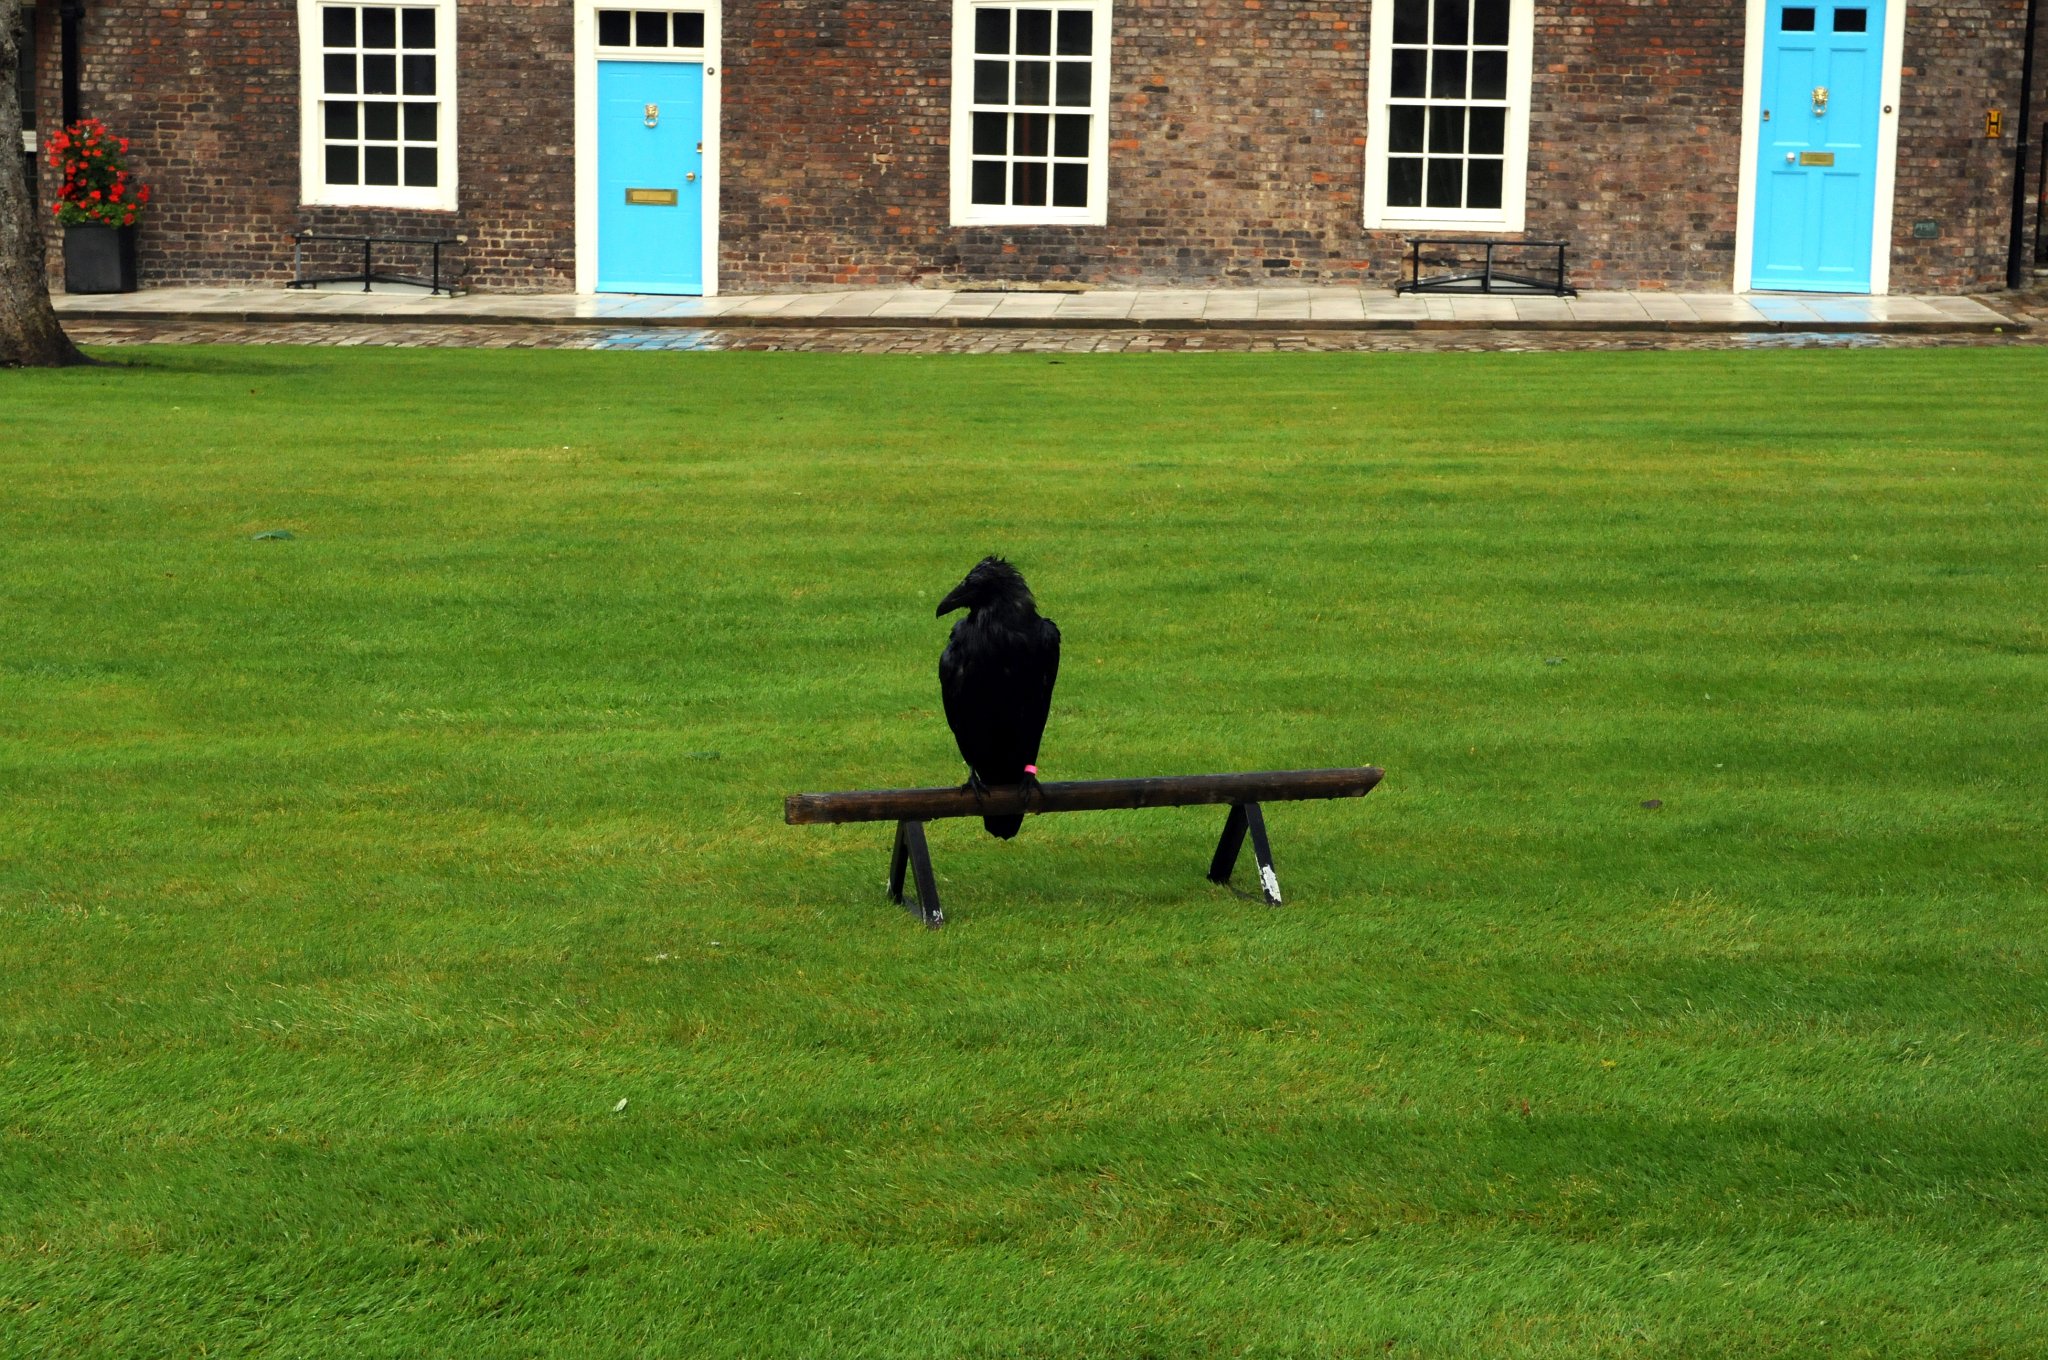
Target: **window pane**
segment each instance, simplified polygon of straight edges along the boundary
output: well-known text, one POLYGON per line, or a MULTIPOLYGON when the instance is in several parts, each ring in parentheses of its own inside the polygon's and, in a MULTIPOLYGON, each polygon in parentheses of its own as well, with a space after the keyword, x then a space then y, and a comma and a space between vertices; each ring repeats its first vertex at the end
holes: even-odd
POLYGON ((404 183, 410 187, 434 187, 437 182, 437 153, 434 147, 408 147, 403 151, 404 183))
POLYGON ((1088 166, 1072 164, 1059 164, 1053 168, 1052 206, 1071 208, 1086 208, 1087 202, 1088 166))
POLYGON ((655 11, 643 11, 635 13, 635 45, 642 47, 664 47, 668 46, 669 22, 667 13, 655 11))
POLYGON ((975 52, 979 54, 1001 55, 1009 53, 1010 10, 998 8, 984 8, 976 12, 975 52))
POLYGON ((1012 193, 1012 206, 1044 206, 1047 202, 1048 177, 1046 164, 1042 162, 1016 162, 1013 166, 1012 193))
POLYGON ((1388 159, 1388 204, 1397 207, 1420 207, 1422 200, 1422 167, 1424 163, 1420 158, 1401 157, 1388 159))
POLYGON ((1007 151, 1008 115, 1000 113, 984 113, 972 114, 972 151, 978 155, 1004 155, 1007 151))
POLYGON ((396 76, 397 57, 392 56, 380 56, 366 55, 362 58, 363 68, 363 89, 365 93, 378 94, 395 94, 397 87, 396 76))
POLYGON ((367 185, 383 185, 394 186, 398 184, 398 149, 394 146, 367 146, 363 152, 363 183, 367 185))
POLYGON ((1507 54, 1503 52, 1480 51, 1473 53, 1471 65, 1472 79, 1471 97, 1477 99, 1505 99, 1507 88, 1507 54))
POLYGON ((346 7, 326 7, 323 12, 323 37, 325 45, 331 47, 355 47, 355 9, 346 7))
POLYGON ((1054 143, 1054 154, 1065 157, 1086 157, 1089 153, 1090 117, 1085 115, 1061 115, 1055 120, 1054 143))
POLYGON ((597 18, 598 44, 606 46, 630 46, 630 16, 627 11, 607 10, 598 12, 597 18))
POLYGON ((1509 40, 1509 0, 1474 0, 1472 41, 1478 45, 1491 45, 1506 46, 1509 40))
POLYGON ((401 11, 402 45, 409 49, 431 49, 434 45, 435 12, 429 9, 411 8, 401 11))
POLYGON ((1841 33, 1861 33, 1866 31, 1867 19, 1867 10, 1860 8, 1838 8, 1834 13, 1834 31, 1841 33))
POLYGON ((1442 46, 1467 44, 1468 38, 1469 0, 1435 0, 1435 26, 1432 40, 1436 44, 1442 46))
POLYGON ((366 48, 389 49, 396 47, 396 10, 385 7, 370 7, 362 10, 362 46, 366 48))
POLYGON ((396 141, 398 134, 398 104, 386 101, 372 101, 363 105, 363 124, 365 140, 396 141))
POLYGON ((1389 150, 1397 152, 1418 152, 1423 149, 1425 118, 1425 108, 1413 105, 1398 105, 1389 107, 1389 150))
POLYGON ((1505 151, 1506 110, 1501 108, 1473 108, 1469 114, 1468 151, 1475 155, 1500 155, 1505 151))
POLYGON ((1016 40, 1016 50, 1018 54, 1045 55, 1051 52, 1052 13, 1048 10, 1036 9, 1019 9, 1017 13, 1016 40))
POLYGON ((1432 69, 1430 97, 1434 99, 1460 99, 1466 97, 1466 76, 1467 54, 1464 50, 1450 51, 1438 50, 1432 53, 1432 69))
POLYGON ((1014 130, 1015 144, 1012 153, 1019 156, 1046 156, 1049 152, 1049 136, 1051 119, 1048 114, 1014 114, 1014 130))
POLYGON ((1005 203, 1005 189, 1007 178, 1006 162, 978 160, 973 163, 971 191, 971 201, 976 204, 1001 205, 1005 203))
POLYGON ((705 15, 697 12, 686 12, 675 15, 674 41, 676 46, 687 48, 700 48, 704 46, 705 36, 705 15))
POLYGON ((1092 13, 1084 10, 1069 10, 1060 13, 1058 21, 1058 52, 1063 55, 1092 55, 1092 13))
POLYGON ((414 142, 431 142, 437 139, 438 105, 431 103, 409 103, 404 106, 404 131, 406 140, 414 142))
POLYGON ((353 145, 327 146, 325 154, 325 181, 331 185, 353 185, 358 182, 357 151, 353 145))
POLYGON ((1428 34, 1429 0, 1395 0, 1393 27, 1393 42, 1398 43, 1415 44, 1419 45, 1427 42, 1428 34))
POLYGON ((435 58, 431 55, 418 55, 408 54, 402 58, 404 79, 403 94, 419 96, 435 94, 435 58))
POLYGON ((1783 32, 1811 32, 1815 30, 1815 20, 1816 10, 1812 7, 1788 7, 1783 12, 1783 32))
POLYGON ((1393 51, 1391 66, 1391 95, 1397 98, 1423 98, 1426 93, 1426 54, 1422 50, 1397 48, 1393 51))
POLYGON ((1456 159, 1431 159, 1428 163, 1426 206, 1454 208, 1461 206, 1461 188, 1463 161, 1456 159))
POLYGON ((1009 63, 1002 61, 976 61, 974 65, 975 73, 974 102, 980 104, 1008 104, 1008 85, 1009 63))
POLYGON ((1050 103, 1050 63, 1042 61, 1020 61, 1015 64, 1016 74, 1016 90, 1014 102, 1020 105, 1045 105, 1050 103))
POLYGON ((1060 105, 1085 107, 1090 103, 1091 64, 1078 62, 1064 62, 1057 65, 1057 101, 1060 105))
POLYGON ((351 94, 357 92, 356 69, 357 59, 351 55, 327 55, 323 62, 325 92, 332 94, 351 94))
POLYGON ((1499 209, 1502 204, 1503 162, 1496 159, 1473 159, 1468 164, 1467 198, 1466 207, 1476 209, 1499 209))
POLYGON ((1429 151, 1435 153, 1462 154, 1464 150, 1465 110, 1458 107, 1436 107, 1429 111, 1429 151))
POLYGON ((358 136, 357 105, 350 101, 333 101, 326 103, 324 111, 324 128, 326 137, 330 139, 354 139, 358 136))

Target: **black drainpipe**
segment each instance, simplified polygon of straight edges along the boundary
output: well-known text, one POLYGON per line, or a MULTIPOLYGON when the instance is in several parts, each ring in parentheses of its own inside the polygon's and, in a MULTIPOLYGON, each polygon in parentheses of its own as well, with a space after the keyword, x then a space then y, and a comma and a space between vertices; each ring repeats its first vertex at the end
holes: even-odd
POLYGON ((83 0, 64 0, 60 7, 61 96, 62 124, 67 128, 81 118, 80 107, 81 26, 84 13, 83 0))
POLYGON ((2028 199, 2027 172, 2031 115, 2030 100, 2034 78, 2034 55, 2036 43, 2039 0, 2028 0, 2018 115, 2018 138, 2013 187, 2007 278, 2007 287, 2018 290, 2028 282, 2028 273, 2023 253, 2025 214, 2028 199))

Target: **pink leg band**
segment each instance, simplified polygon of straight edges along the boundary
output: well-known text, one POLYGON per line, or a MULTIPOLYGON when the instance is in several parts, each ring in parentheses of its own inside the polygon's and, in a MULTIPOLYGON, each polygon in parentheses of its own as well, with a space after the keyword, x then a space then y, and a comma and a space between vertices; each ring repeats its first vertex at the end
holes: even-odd
POLYGON ((1035 777, 1038 772, 1038 768, 1034 765, 1027 764, 1025 767, 1025 773, 1035 777))

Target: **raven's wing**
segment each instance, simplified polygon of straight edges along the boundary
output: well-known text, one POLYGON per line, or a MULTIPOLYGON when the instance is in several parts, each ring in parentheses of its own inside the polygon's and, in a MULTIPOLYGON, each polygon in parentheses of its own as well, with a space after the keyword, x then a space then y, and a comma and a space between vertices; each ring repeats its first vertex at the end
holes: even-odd
POLYGON ((941 693, 947 721, 964 760, 977 775, 988 778, 987 772, 999 763, 1003 744, 994 723, 995 706, 991 704, 982 661, 983 641, 966 618, 955 623, 939 662, 941 693))
POLYGON ((1032 671, 1035 682, 1025 719, 1025 763, 1035 765, 1049 713, 1051 700, 1056 683, 1060 659, 1061 637, 1058 627, 1049 619, 1039 619, 1038 637, 1033 640, 1032 671))

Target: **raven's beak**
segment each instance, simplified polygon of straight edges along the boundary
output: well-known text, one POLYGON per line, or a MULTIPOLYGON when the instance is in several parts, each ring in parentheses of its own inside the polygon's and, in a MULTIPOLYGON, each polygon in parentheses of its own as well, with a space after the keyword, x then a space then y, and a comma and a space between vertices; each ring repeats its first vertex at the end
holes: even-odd
POLYGON ((967 607, 964 597, 967 583, 963 582, 946 595, 938 605, 935 617, 942 617, 949 613, 961 608, 967 607))

